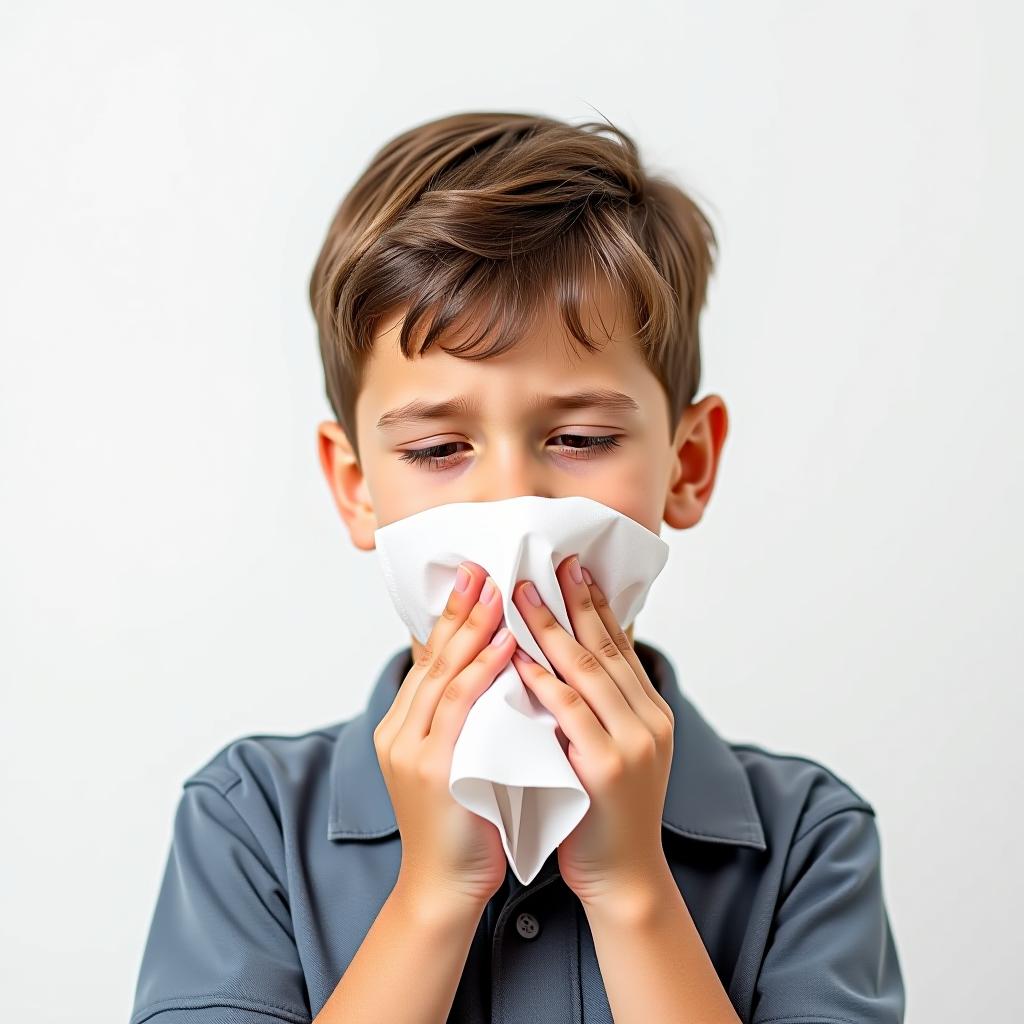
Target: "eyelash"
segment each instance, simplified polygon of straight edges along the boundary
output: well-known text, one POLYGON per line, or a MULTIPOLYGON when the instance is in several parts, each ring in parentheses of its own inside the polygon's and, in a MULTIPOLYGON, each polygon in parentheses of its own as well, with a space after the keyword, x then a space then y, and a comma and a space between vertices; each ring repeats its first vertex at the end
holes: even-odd
MULTIPOLYGON (((430 469, 443 469, 453 464, 452 454, 447 456, 440 456, 436 454, 440 450, 453 446, 462 442, 448 442, 443 444, 431 446, 422 449, 405 451, 398 458, 414 464, 430 464, 430 469)), ((617 436, 610 435, 604 436, 576 435, 566 433, 555 436, 590 442, 579 446, 574 450, 581 451, 595 450, 606 452, 618 447, 620 443, 617 436)), ((590 459, 593 455, 571 456, 571 458, 590 459)))

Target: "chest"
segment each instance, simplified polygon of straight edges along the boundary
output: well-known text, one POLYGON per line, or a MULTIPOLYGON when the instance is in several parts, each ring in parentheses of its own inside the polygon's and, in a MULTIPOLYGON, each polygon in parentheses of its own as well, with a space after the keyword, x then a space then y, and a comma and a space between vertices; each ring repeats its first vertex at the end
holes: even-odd
MULTIPOLYGON (((533 882, 525 888, 512 878, 496 893, 479 919, 448 1020, 462 1024, 562 1024, 613 1024, 591 928, 580 902, 558 874, 555 852, 533 882)), ((394 885, 401 862, 401 840, 331 844, 290 878, 291 900, 296 937, 314 1016, 326 1001, 356 953, 394 885)), ((748 1002, 765 936, 758 934, 758 890, 747 872, 732 868, 725 851, 711 858, 699 856, 670 859, 673 875, 719 976, 738 1009, 748 1002)))

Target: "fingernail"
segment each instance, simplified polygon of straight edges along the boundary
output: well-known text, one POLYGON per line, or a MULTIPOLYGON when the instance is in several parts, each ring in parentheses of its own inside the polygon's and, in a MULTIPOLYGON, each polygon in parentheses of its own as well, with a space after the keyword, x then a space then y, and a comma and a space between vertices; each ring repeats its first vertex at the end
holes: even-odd
POLYGON ((593 582, 592 576, 586 568, 582 568, 582 573, 585 580, 588 585, 592 584, 593 582))
POLYGON ((528 582, 522 587, 522 592, 533 606, 540 607, 542 602, 538 591, 532 582, 528 582))
POLYGON ((578 559, 574 556, 570 562, 569 569, 572 579, 578 584, 583 583, 583 577, 578 559))
POLYGON ((500 646, 507 639, 510 634, 508 627, 502 627, 491 640, 491 645, 496 646, 500 646))
POLYGON ((496 588, 492 578, 488 577, 482 590, 480 597, 480 603, 485 604, 489 603, 494 595, 496 588))
POLYGON ((460 564, 457 571, 455 581, 455 589, 459 592, 465 592, 471 578, 471 574, 464 566, 460 564))

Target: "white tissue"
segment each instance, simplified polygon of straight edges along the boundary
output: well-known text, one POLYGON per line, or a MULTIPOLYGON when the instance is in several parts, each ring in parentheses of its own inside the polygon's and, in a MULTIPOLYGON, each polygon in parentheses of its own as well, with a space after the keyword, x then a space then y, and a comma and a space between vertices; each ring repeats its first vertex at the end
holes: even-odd
MULTIPOLYGON (((569 634, 573 632, 555 571, 568 554, 577 554, 607 598, 618 623, 626 629, 643 606, 651 585, 667 562, 669 547, 663 539, 630 517, 596 500, 579 496, 556 498, 526 495, 495 501, 440 504, 376 529, 376 547, 392 602, 412 635, 424 644, 450 596, 459 562, 467 559, 481 565, 497 583, 504 608, 503 620, 522 648, 549 671, 554 671, 511 599, 514 586, 522 579, 532 579, 547 606, 569 634)), ((557 720, 527 689, 511 661, 471 707, 454 748, 449 785, 453 799, 497 826, 511 868, 523 885, 529 884, 551 853, 576 826, 590 807, 590 798, 573 769, 555 733, 557 720)))

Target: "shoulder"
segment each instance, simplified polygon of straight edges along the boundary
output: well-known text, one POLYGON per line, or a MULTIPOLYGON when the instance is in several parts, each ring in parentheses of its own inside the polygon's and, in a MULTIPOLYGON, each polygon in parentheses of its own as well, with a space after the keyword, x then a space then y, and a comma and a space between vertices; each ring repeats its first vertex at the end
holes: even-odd
POLYGON ((831 768, 812 758, 773 751, 754 744, 729 744, 747 772, 764 827, 768 849, 759 887, 768 896, 762 920, 768 924, 757 976, 752 1021, 852 1021, 902 1022, 905 998, 899 960, 885 902, 881 843, 874 806, 855 788, 831 768))
POLYGON ((286 878, 287 849, 296 843, 306 843, 326 829, 330 794, 331 763, 338 736, 351 720, 347 720, 297 733, 254 733, 237 736, 224 744, 186 776, 182 782, 175 819, 175 831, 180 847, 202 851, 202 856, 213 859, 240 843, 258 852, 278 878, 286 878))
POLYGON ((246 780, 291 780, 303 783, 329 760, 338 734, 349 722, 344 721, 299 733, 258 733, 242 735, 225 743, 184 779, 183 787, 199 785, 211 786, 225 796, 246 780))
POLYGON ((776 834, 785 833, 788 844, 795 843, 828 819, 845 811, 875 817, 875 808, 860 792, 831 768, 817 760, 797 754, 778 752, 752 743, 729 743, 730 748, 745 770, 766 830, 776 834))

